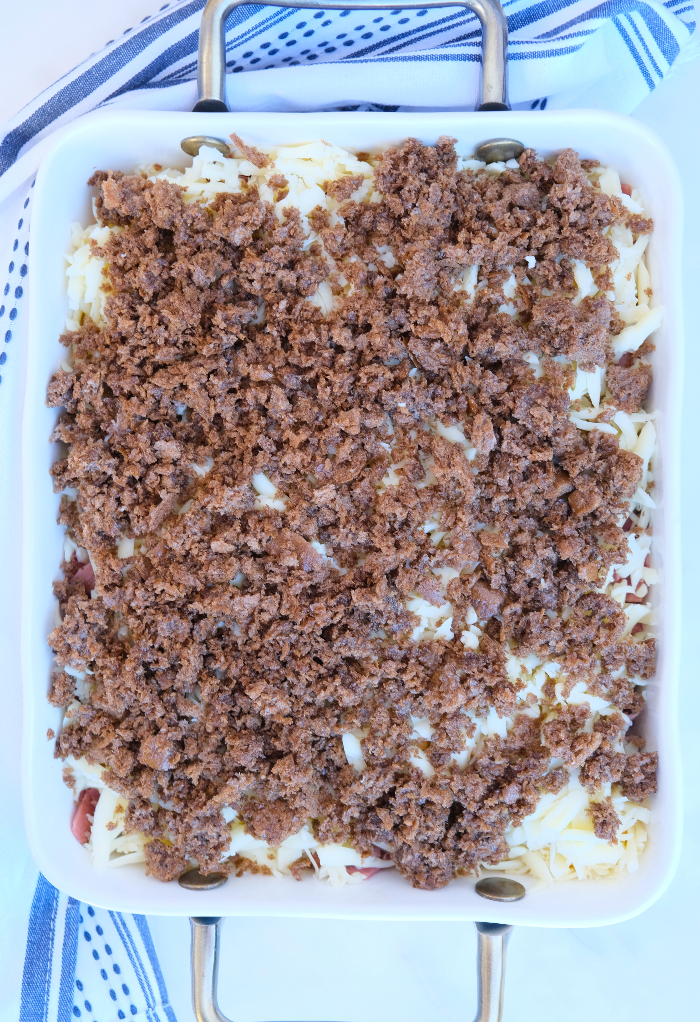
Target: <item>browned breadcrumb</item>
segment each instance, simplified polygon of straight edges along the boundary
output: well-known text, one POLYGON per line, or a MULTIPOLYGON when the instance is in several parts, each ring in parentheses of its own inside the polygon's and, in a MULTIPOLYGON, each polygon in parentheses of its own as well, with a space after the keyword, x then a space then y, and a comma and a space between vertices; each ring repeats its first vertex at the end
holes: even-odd
POLYGON ((54 706, 61 708, 67 706, 73 696, 75 688, 75 679, 66 673, 62 671, 60 672, 53 672, 51 678, 51 686, 48 697, 49 702, 54 706))
POLYGON ((596 837, 614 844, 618 844, 617 832, 621 822, 613 806, 612 798, 608 796, 604 799, 590 803, 587 811, 593 821, 593 827, 596 837))
POLYGON ((257 167, 261 168, 267 165, 269 161, 268 157, 255 148, 246 144, 236 133, 230 133, 230 137, 234 144, 242 153, 247 160, 257 167))
POLYGON ((539 786, 541 791, 555 794, 562 790, 569 780, 569 774, 567 770, 559 766, 545 775, 539 786))
MULTIPOLYGON (((241 876, 245 873, 250 873, 254 875, 272 875, 272 870, 268 866, 258 863, 239 855, 235 855, 231 861, 231 866, 237 877, 241 876)), ((297 881, 301 879, 301 867, 299 863, 294 863, 293 866, 297 867, 293 873, 297 881)))
POLYGON ((178 847, 165 843, 158 838, 147 843, 144 848, 147 867, 147 871, 157 879, 163 881, 168 881, 174 879, 186 870, 188 864, 187 860, 178 847))
POLYGON ((324 182, 323 188, 325 192, 339 202, 343 202, 349 199, 353 192, 359 188, 363 180, 362 176, 346 176, 331 182, 329 181, 324 182))
POLYGON ((47 739, 50 740, 55 738, 55 732, 52 728, 48 728, 50 729, 47 729, 47 739))
POLYGON ((302 881, 304 872, 312 869, 313 868, 308 858, 305 856, 296 860, 287 867, 296 881, 302 881))
POLYGON ((640 411, 651 383, 652 377, 651 368, 643 363, 639 362, 630 368, 614 365, 608 367, 606 373, 606 381, 616 406, 627 412, 636 412, 640 411))
MULTIPOLYGON (((183 202, 182 190, 168 181, 96 172, 98 219, 123 228, 104 245, 108 286, 104 330, 87 323, 69 337, 75 371, 53 375, 48 404, 65 407, 52 438, 69 446, 52 470, 57 491, 74 486, 78 499, 62 501, 60 519, 80 546, 89 549, 96 579, 91 599, 68 564, 57 590, 64 621, 49 637, 58 665, 92 671, 93 690, 59 737, 58 752, 106 765, 105 782, 128 799, 127 830, 145 833, 147 870, 164 881, 196 862, 204 873, 219 869, 230 838, 221 807, 235 807, 251 833, 277 844, 311 817, 320 841, 351 841, 362 853, 389 842, 396 866, 415 886, 432 889, 506 856, 505 830, 533 812, 543 791, 560 791, 569 772, 550 768, 552 756, 578 767, 589 791, 611 780, 636 799, 652 791, 655 756, 615 752, 625 719, 586 730, 590 707, 559 708, 546 724, 517 713, 506 738, 487 738, 464 771, 450 766, 450 755, 475 728, 468 715, 515 714, 517 688, 506 674, 505 640, 520 654, 559 658, 572 679, 585 678, 627 713, 644 703, 630 679, 611 676, 625 662, 632 678, 653 671, 654 643, 621 638, 626 619, 617 602, 593 589, 610 565, 626 560, 628 539, 617 523, 641 477, 642 461, 603 431, 580 432, 568 418, 571 370, 553 359, 561 354, 585 367, 613 362, 609 336, 622 329, 615 309, 604 295, 573 305, 572 258, 597 269, 618 255, 601 230, 627 214, 587 182, 575 152, 566 149, 552 166, 527 149, 517 169, 494 176, 457 171, 452 139, 432 147, 413 140, 376 158, 377 203, 345 201, 336 227, 317 210, 313 226, 354 287, 326 318, 308 300, 329 271, 319 246, 306 252, 299 213, 287 208, 282 224, 253 188, 216 198, 209 209, 183 202), (459 571, 449 584, 454 640, 412 642, 416 619, 403 604, 415 589, 433 605, 440 599, 433 568, 459 571), (412 716, 431 720, 430 779, 413 766, 412 716), (468 463, 461 448, 422 427, 436 420, 462 424, 478 454, 468 463), (286 500, 285 511, 256 507, 253 474, 266 473, 286 500), (470 605, 485 623, 478 650, 466 649, 458 637, 470 605), (346 762, 341 737, 364 728, 362 776, 346 762), (470 304, 452 290, 455 278, 477 262, 481 286, 470 304), (512 267, 518 282, 516 318, 498 311, 512 267), (123 536, 142 539, 141 550, 121 561, 115 548, 123 536), (390 463, 403 460, 399 485, 376 490, 390 463), (435 513, 446 536, 436 547, 422 525, 435 513), (390 270, 376 258, 376 245, 390 245, 397 262, 390 270), (542 354, 540 379, 522 356, 533 349, 542 354), (192 469, 210 457, 215 465, 203 479, 192 469), (338 568, 321 556, 312 543, 324 543, 338 568), (436 481, 425 486, 427 462, 436 481)), ((612 377, 629 406, 641 400, 647 371, 612 377)), ((51 689, 58 706, 72 695, 72 680, 59 673, 51 689)), ((259 167, 267 160, 232 134, 232 141, 259 167)), ((238 856, 230 868, 270 872, 238 856)), ((331 190, 341 199, 355 179, 344 179, 331 190)))
POLYGON ((626 758, 621 780, 621 790, 632 802, 640 802, 657 791, 657 778, 658 754, 654 752, 636 752, 626 758))

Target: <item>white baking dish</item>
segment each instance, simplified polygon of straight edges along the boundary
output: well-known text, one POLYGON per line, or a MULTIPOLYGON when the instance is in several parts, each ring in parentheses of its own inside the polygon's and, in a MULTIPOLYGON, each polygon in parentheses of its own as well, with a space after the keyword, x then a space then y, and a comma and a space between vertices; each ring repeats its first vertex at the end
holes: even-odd
POLYGON ((22 636, 24 699, 24 806, 29 842, 40 869, 56 887, 88 903, 125 911, 186 915, 326 916, 369 919, 481 920, 562 927, 599 925, 619 921, 643 911, 662 893, 672 877, 679 852, 681 776, 676 723, 676 685, 680 615, 679 495, 679 436, 682 375, 681 248, 682 217, 680 187, 673 162, 662 144, 648 129, 629 119, 592 110, 545 113, 437 113, 206 114, 105 112, 79 121, 65 132, 45 160, 37 177, 31 231, 30 331, 23 441, 24 479, 24 542, 22 600, 22 636), (53 626, 52 586, 61 560, 63 531, 56 523, 59 498, 53 494, 49 468, 58 455, 47 441, 58 413, 44 406, 47 384, 63 353, 58 341, 67 307, 63 254, 68 244, 70 221, 90 222, 91 210, 86 181, 96 168, 129 171, 142 162, 184 166, 179 140, 194 133, 225 137, 233 130, 254 144, 290 144, 318 138, 357 149, 383 147, 413 135, 430 144, 445 133, 458 139, 458 152, 471 152, 484 139, 511 135, 545 156, 570 146, 619 170, 623 179, 638 187, 656 224, 648 252, 656 302, 667 307, 655 354, 653 404, 657 408, 660 449, 655 468, 659 508, 654 521, 654 550, 662 581, 653 590, 658 608, 659 665, 657 679, 648 686, 648 705, 640 723, 649 747, 660 752, 659 792, 654 801, 649 842, 637 873, 605 881, 559 883, 510 905, 487 902, 475 895, 473 879, 459 879, 436 893, 415 890, 392 869, 364 883, 338 890, 319 882, 245 875, 214 891, 194 892, 145 876, 143 865, 94 871, 87 852, 74 840, 68 825, 73 801, 45 732, 58 731, 62 713, 45 700, 52 663, 46 639, 53 626))

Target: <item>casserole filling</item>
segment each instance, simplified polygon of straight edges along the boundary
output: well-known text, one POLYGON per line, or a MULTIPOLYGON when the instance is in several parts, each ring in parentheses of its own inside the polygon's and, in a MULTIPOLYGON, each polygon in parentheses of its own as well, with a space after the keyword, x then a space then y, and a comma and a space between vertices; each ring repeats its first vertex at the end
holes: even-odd
POLYGON ((93 176, 95 225, 73 228, 65 360, 50 382, 48 403, 64 408, 53 435, 68 448, 52 469, 66 532, 63 579, 56 583, 56 626, 49 639, 57 662, 50 699, 67 710, 56 748, 79 801, 72 829, 102 867, 143 861, 157 878, 170 881, 190 866, 293 874, 312 868, 335 884, 354 883, 393 865, 416 887, 436 888, 458 876, 492 869, 548 882, 636 869, 655 788, 656 757, 630 729, 644 705, 643 687, 654 671, 650 516, 653 500, 654 413, 647 410, 649 337, 659 324, 644 255, 651 228, 638 195, 609 170, 566 150, 549 163, 528 149, 517 163, 484 165, 458 154, 450 138, 429 147, 413 139, 384 153, 350 153, 323 142, 259 152, 232 135, 240 155, 230 159, 205 148, 184 173, 156 167, 93 176))

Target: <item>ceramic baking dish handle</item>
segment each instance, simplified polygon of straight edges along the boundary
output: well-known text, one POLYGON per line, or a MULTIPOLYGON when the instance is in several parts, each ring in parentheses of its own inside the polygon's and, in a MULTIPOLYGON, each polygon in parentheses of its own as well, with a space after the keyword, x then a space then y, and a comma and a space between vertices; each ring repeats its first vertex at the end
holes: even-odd
MULTIPOLYGON (((217 988, 220 925, 221 917, 192 917, 191 922, 192 934, 191 957, 193 1008, 197 1022, 230 1022, 218 1008, 217 988)), ((504 924, 484 923, 478 922, 476 926, 478 937, 477 1013, 474 1022, 502 1022, 506 940, 511 926, 504 924)))
MULTIPOLYGON (((482 32, 482 50, 481 101, 477 109, 483 111, 508 110, 506 69, 507 51, 507 21, 498 0, 421 0, 421 2, 401 3, 401 9, 462 7, 472 11, 480 21, 482 32)), ((208 0, 203 13, 200 29, 198 65, 198 101, 193 110, 199 112, 227 112, 225 93, 226 56, 224 34, 226 19, 235 8, 243 5, 249 0, 208 0)), ((266 5, 287 8, 327 10, 331 9, 354 10, 371 10, 394 9, 395 4, 370 0, 359 0, 329 3, 311 0, 265 0, 266 5)))

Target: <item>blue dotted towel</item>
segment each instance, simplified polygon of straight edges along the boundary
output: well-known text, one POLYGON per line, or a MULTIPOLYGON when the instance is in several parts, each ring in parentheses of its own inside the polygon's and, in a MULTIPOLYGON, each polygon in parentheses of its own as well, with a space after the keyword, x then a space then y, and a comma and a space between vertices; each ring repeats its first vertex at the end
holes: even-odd
MULTIPOLYGON (((42 94, 0 130, 0 533, 3 537, 3 584, 0 588, 0 646, 6 679, 0 726, 0 775, 3 779, 0 854, 0 1022, 67 1022, 74 1017, 107 1022, 130 1018, 175 1022, 146 919, 92 908, 56 891, 32 865, 22 831, 19 768, 19 586, 21 541, 20 444, 26 327, 24 298, 28 285, 29 222, 34 173, 56 130, 77 117, 104 105, 146 109, 191 109, 195 101, 198 27, 205 0, 178 0, 110 43, 42 94)), ((302 11, 249 5, 234 12, 226 32, 228 101, 232 109, 275 110, 350 109, 473 109, 478 91, 480 29, 474 15, 456 8, 409 11, 302 11)), ((540 0, 508 0, 510 97, 513 106, 522 109, 597 107, 629 113, 661 81, 676 60, 691 51, 695 6, 688 0, 540 0)))
POLYGON ((68 1022, 80 1018, 94 1022, 141 1018, 153 1022, 178 1022, 169 1000, 146 918, 141 915, 128 916, 87 906, 61 894, 40 874, 31 907, 22 980, 18 1022, 68 1022))
MULTIPOLYGON (((476 15, 460 8, 408 10, 320 11, 273 8, 252 4, 237 9, 228 20, 226 39, 229 102, 232 109, 277 110, 353 109, 366 104, 379 109, 473 109, 479 91, 480 29, 476 15)), ((696 26, 693 0, 539 0, 506 0, 503 5, 508 20, 510 99, 518 109, 597 107, 628 113, 661 81, 686 45, 696 26)), ((105 105, 159 109, 190 109, 195 102, 198 31, 204 0, 178 0, 107 45, 32 102, 5 126, 0 143, 0 202, 4 196, 2 179, 21 156, 27 157, 5 183, 5 193, 29 176, 42 150, 36 144, 76 116, 105 105)))

